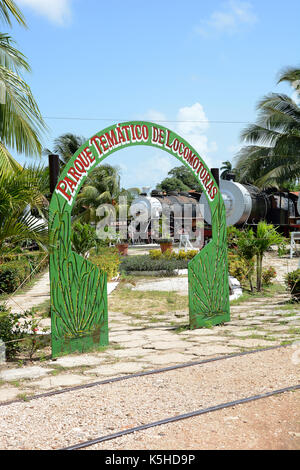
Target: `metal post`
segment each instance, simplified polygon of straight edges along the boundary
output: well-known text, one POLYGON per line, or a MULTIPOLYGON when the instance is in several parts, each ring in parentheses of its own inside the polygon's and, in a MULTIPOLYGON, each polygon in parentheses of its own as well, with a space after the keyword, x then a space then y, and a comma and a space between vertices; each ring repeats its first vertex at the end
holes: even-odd
POLYGON ((211 168, 211 172, 219 188, 219 182, 220 184, 219 177, 219 168, 211 168))
POLYGON ((51 195, 52 195, 57 184, 58 178, 58 176, 60 172, 59 160, 59 156, 52 154, 48 156, 49 160, 49 166, 50 186, 50 191, 51 195))

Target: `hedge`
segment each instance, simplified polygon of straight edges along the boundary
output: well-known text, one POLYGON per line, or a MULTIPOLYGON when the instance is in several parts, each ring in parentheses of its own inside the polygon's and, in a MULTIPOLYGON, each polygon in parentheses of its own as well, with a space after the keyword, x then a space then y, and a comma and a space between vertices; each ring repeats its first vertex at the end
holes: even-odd
POLYGON ((165 259, 186 260, 190 260, 196 256, 199 252, 199 250, 195 250, 195 249, 186 251, 182 249, 177 252, 169 250, 166 250, 163 254, 160 249, 154 249, 149 251, 149 255, 151 259, 160 259, 164 258, 165 259))
POLYGON ((45 258, 46 254, 44 253, 38 253, 36 254, 32 254, 20 256, 19 259, 12 261, 7 261, 1 264, 0 265, 0 294, 5 293, 12 293, 24 282, 26 278, 30 279, 31 274, 40 272, 48 263, 48 257, 45 258))
POLYGON ((165 271, 170 273, 177 269, 186 269, 188 266, 188 260, 184 259, 169 259, 165 257, 157 258, 159 259, 152 258, 148 255, 137 255, 135 256, 129 256, 122 259, 120 266, 120 270, 126 273, 129 273, 133 271, 143 272, 148 271, 165 271))

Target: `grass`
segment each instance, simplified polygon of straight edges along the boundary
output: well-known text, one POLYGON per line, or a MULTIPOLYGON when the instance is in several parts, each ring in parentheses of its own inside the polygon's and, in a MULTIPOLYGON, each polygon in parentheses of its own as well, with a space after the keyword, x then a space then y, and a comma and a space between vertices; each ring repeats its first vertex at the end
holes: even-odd
POLYGON ((108 299, 108 309, 111 311, 118 311, 130 316, 139 315, 140 319, 144 319, 158 315, 156 314, 162 315, 175 309, 181 311, 188 311, 188 296, 184 296, 173 292, 157 291, 136 291, 121 285, 116 289, 115 289, 108 299))
POLYGON ((44 318, 49 318, 50 316, 50 299, 51 298, 47 299, 43 302, 35 307, 38 313, 44 318))
POLYGON ((286 292, 286 288, 281 284, 277 283, 275 283, 267 287, 264 287, 262 291, 260 292, 244 292, 239 298, 234 300, 230 302, 230 306, 236 306, 241 304, 245 302, 257 299, 272 297, 277 294, 281 294, 286 292))
POLYGON ((19 393, 21 394, 18 394, 16 398, 20 400, 23 400, 24 402, 28 402, 30 398, 30 394, 28 397, 28 394, 24 393, 19 393))

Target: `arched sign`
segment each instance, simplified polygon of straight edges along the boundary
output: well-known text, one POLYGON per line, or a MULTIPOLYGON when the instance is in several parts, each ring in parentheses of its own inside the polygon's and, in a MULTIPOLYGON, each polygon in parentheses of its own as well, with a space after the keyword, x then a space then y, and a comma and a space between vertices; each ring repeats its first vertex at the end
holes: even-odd
POLYGON ((212 226, 212 240, 188 263, 189 301, 190 329, 218 324, 229 320, 229 295, 226 232, 226 220, 224 203, 218 187, 210 171, 198 153, 183 139, 171 130, 151 122, 132 121, 110 126, 91 137, 73 156, 60 176, 50 204, 49 230, 50 242, 50 280, 51 302, 52 351, 53 357, 69 352, 89 350, 98 345, 108 345, 107 288, 106 273, 71 250, 70 238, 71 230, 71 212, 77 195, 88 174, 107 157, 117 151, 130 146, 143 145, 159 148, 174 156, 191 171, 204 192, 211 210, 212 226))

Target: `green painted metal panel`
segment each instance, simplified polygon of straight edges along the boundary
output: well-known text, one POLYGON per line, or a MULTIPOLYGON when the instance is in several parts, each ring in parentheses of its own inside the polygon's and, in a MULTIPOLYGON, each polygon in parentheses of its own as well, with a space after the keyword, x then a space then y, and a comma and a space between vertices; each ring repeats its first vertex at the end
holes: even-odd
POLYGON ((164 150, 175 157, 191 171, 207 197, 212 214, 212 239, 188 264, 190 329, 213 325, 230 320, 226 233, 226 216, 224 204, 218 187, 209 169, 196 151, 183 139, 171 130, 152 122, 134 121, 110 126, 91 137, 73 156, 60 176, 50 204, 49 230, 50 242, 50 279, 52 342, 52 357, 76 351, 87 351, 97 346, 108 345, 107 282, 106 273, 72 251, 70 247, 71 213, 77 195, 89 172, 111 154, 129 146, 146 145, 164 150))

